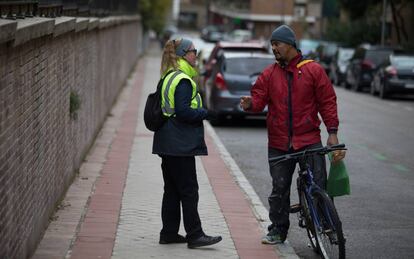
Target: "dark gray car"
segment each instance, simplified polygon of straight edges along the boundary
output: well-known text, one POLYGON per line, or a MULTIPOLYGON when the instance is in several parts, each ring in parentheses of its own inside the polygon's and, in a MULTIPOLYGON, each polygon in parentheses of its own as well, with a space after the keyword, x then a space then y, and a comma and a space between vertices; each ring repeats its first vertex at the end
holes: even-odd
POLYGON ((378 70, 374 75, 374 79, 371 85, 371 94, 376 95, 374 94, 379 93, 380 98, 384 99, 392 94, 399 93, 414 93, 414 55, 395 54, 388 57, 385 62, 380 65, 378 70))
POLYGON ((391 47, 374 46, 366 45, 362 45, 356 49, 351 59, 347 68, 346 81, 346 86, 351 88, 355 91, 360 91, 364 88, 370 87, 373 77, 374 72, 375 72, 380 64, 384 62, 387 57, 395 51, 391 47))
POLYGON ((206 82, 204 101, 208 108, 217 112, 218 116, 217 120, 211 121, 213 125, 219 124, 229 116, 234 117, 244 117, 248 115, 256 116, 259 115, 265 115, 267 111, 257 114, 250 114, 245 112, 239 107, 240 97, 246 95, 250 95, 250 89, 260 73, 269 65, 275 62, 274 56, 270 54, 247 51, 242 52, 238 51, 222 51, 212 69, 212 74, 206 82))
POLYGON ((334 85, 341 85, 345 83, 346 73, 346 67, 348 66, 350 58, 351 58, 354 52, 354 49, 350 48, 339 47, 336 52, 334 56, 330 65, 329 77, 334 85))

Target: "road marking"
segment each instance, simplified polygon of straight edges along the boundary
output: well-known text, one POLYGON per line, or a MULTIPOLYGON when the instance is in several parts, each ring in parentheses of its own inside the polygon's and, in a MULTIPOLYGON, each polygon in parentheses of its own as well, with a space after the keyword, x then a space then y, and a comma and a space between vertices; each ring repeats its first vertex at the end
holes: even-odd
MULTIPOLYGON (((401 172, 409 172, 410 170, 405 166, 401 164, 393 163, 392 166, 395 169, 401 172)), ((388 160, 389 162, 389 159, 384 155, 380 153, 372 152, 371 155, 378 160, 385 162, 388 160)), ((352 145, 364 150, 368 150, 370 149, 366 146, 362 144, 354 144, 356 145, 352 145)))
POLYGON ((371 154, 377 159, 383 161, 387 160, 386 156, 382 155, 384 154, 376 153, 371 154))
POLYGON ((402 172, 409 172, 409 169, 406 167, 400 164, 393 164, 393 167, 398 170, 402 172))

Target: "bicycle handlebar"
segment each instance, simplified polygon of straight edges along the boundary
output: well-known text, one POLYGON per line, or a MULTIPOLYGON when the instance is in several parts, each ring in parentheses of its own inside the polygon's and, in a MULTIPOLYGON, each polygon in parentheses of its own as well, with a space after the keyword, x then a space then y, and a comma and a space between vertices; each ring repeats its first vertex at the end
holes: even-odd
POLYGON ((274 162, 278 163, 289 160, 297 159, 302 157, 306 157, 308 156, 316 153, 325 155, 326 154, 332 151, 339 150, 347 150, 345 146, 345 144, 336 144, 338 145, 327 146, 318 148, 310 149, 294 153, 284 155, 275 157, 269 158, 269 162, 274 162))

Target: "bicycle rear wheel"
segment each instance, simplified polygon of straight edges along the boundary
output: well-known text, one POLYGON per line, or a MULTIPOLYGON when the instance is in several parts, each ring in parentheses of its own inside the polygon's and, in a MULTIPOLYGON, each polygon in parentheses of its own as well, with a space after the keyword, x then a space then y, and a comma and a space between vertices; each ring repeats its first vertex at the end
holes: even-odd
POLYGON ((315 234, 321 256, 326 259, 338 258, 341 259, 345 258, 345 241, 342 230, 342 224, 335 208, 332 201, 325 192, 321 190, 317 190, 312 194, 314 201, 314 205, 317 215, 317 219, 313 219, 315 234))
POLYGON ((315 230, 314 226, 310 213, 309 205, 304 192, 302 192, 300 196, 300 202, 302 207, 301 214, 301 220, 303 220, 302 225, 300 224, 301 228, 304 223, 307 233, 308 237, 310 241, 311 246, 314 251, 318 253, 319 251, 317 240, 315 234, 315 230))

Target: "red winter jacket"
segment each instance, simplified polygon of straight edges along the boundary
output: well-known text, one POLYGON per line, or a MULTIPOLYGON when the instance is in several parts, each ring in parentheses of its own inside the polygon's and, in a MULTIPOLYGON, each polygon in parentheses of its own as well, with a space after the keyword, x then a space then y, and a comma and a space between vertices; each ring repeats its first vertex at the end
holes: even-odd
POLYGON ((327 128, 328 132, 336 132, 339 124, 337 113, 336 95, 332 86, 323 68, 316 62, 311 62, 301 61, 301 55, 297 55, 284 69, 277 62, 267 67, 258 78, 251 90, 252 101, 252 105, 249 110, 253 112, 261 112, 267 104, 268 106, 267 122, 268 134, 268 143, 269 147, 275 148, 286 151, 290 148, 296 150, 311 144, 317 143, 321 141, 320 131, 319 127, 321 122, 318 116, 319 112, 327 128), (289 87, 288 80, 289 76, 291 79, 291 87, 289 87), (298 68, 299 63, 304 64, 298 68))

